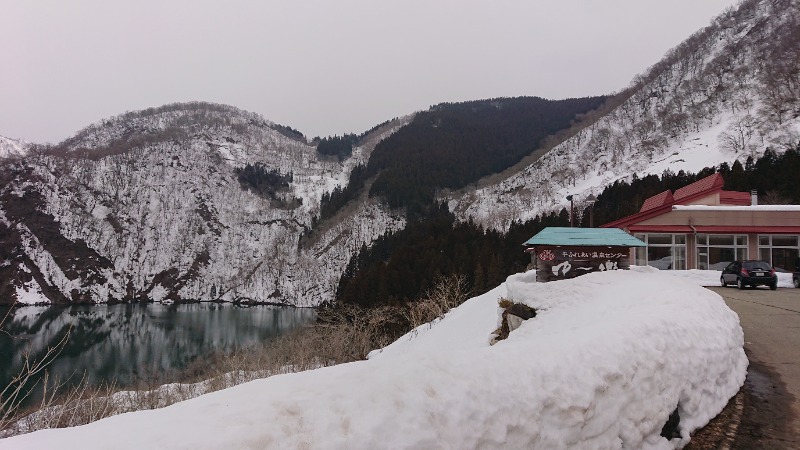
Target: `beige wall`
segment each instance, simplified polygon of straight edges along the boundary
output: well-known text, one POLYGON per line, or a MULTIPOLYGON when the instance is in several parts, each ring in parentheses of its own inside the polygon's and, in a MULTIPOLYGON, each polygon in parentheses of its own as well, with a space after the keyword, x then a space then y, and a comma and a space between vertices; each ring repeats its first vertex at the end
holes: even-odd
POLYGON ((686 204, 688 205, 706 205, 713 206, 720 205, 720 195, 718 192, 704 197, 702 197, 686 204))

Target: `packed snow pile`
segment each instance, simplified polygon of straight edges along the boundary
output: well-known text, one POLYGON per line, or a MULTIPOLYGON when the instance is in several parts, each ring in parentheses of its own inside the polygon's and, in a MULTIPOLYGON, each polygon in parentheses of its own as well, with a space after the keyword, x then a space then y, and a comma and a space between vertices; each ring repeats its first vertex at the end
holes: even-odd
POLYGON ((120 415, 74 429, 46 430, 0 441, 0 449, 79 448, 83 449, 164 448, 418 448, 663 449, 683 447, 691 432, 718 414, 744 382, 747 364, 738 318, 715 293, 662 272, 641 268, 630 271, 595 273, 570 280, 538 284, 531 273, 509 277, 507 283, 456 308, 439 321, 416 329, 365 361, 259 380, 160 409, 120 415), (505 340, 489 345, 497 324, 499 298, 505 297, 538 309, 537 317, 527 320, 505 340), (659 434, 676 407, 680 414, 680 437, 668 441, 659 434))

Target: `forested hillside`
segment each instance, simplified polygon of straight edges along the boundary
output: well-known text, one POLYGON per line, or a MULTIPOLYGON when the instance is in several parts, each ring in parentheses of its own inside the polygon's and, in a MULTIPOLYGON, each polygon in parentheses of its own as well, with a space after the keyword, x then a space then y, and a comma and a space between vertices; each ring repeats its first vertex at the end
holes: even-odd
POLYGON ((370 195, 383 197, 391 207, 408 207, 412 212, 421 211, 433 202, 438 190, 461 188, 487 175, 499 172, 513 165, 537 148, 545 138, 569 127, 584 114, 600 106, 607 97, 599 96, 555 101, 536 97, 505 98, 457 103, 440 104, 418 114, 410 124, 379 144, 373 152, 367 167, 367 175, 377 177, 370 190, 370 195))
POLYGON ((407 224, 405 229, 379 237, 370 247, 364 246, 350 261, 339 283, 336 299, 345 304, 356 304, 360 306, 393 305, 404 304, 418 299, 442 277, 450 275, 463 275, 472 294, 480 294, 502 283, 508 275, 525 270, 531 258, 523 250, 522 243, 545 226, 567 226, 569 222, 567 210, 522 224, 514 224, 508 232, 504 233, 484 229, 473 223, 460 223, 444 204, 429 208, 418 221, 407 224))
MULTIPOLYGON (((426 290, 431 289, 439 277, 457 274, 463 275, 473 295, 481 294, 503 282, 509 275, 525 270, 531 258, 523 250, 522 243, 547 226, 569 226, 569 216, 566 208, 522 222, 514 221, 506 232, 487 229, 471 221, 461 222, 443 204, 427 210, 425 216, 401 230, 381 236, 370 247, 364 246, 350 261, 339 283, 336 299, 345 304, 356 304, 363 307, 404 304, 423 297, 426 290)), ((603 190, 594 206, 594 221, 597 226, 638 212, 644 200, 666 190, 676 190, 716 172, 722 173, 726 189, 743 191, 758 190, 760 204, 800 203, 800 186, 797 175, 800 171, 800 141, 796 148, 779 154, 769 150, 759 159, 748 158, 744 165, 736 161, 706 168, 696 173, 666 171, 660 175, 634 176, 631 181, 618 181, 603 190)), ((589 212, 588 208, 576 210, 576 226, 589 227, 589 212)))

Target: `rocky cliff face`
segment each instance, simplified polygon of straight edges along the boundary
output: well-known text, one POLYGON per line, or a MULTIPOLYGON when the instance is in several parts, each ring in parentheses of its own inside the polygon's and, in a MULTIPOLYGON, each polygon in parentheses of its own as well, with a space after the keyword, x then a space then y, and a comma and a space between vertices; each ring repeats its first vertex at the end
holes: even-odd
POLYGON ((537 160, 477 189, 464 191, 448 197, 450 207, 464 220, 470 218, 488 227, 505 230, 512 221, 533 218, 538 214, 567 206, 566 196, 572 194, 579 202, 591 193, 596 195, 615 180, 628 179, 634 175, 661 174, 664 170, 696 172, 703 168, 759 156, 768 146, 778 151, 796 146, 800 138, 800 3, 796 0, 749 0, 715 19, 711 25, 695 34, 671 51, 620 95, 616 103, 608 105, 604 114, 589 118, 572 136, 554 147, 537 160))
POLYGON ((318 234, 313 245, 299 246, 300 236, 308 231, 323 192, 346 182, 353 165, 365 162, 375 144, 404 124, 404 120, 393 121, 373 131, 346 161, 323 157, 304 138, 254 115, 228 106, 200 104, 174 105, 127 114, 90 126, 55 148, 17 160, 6 160, 0 192, 0 225, 2 236, 0 302, 177 301, 207 300, 268 302, 310 306, 333 297, 335 284, 353 251, 386 231, 403 226, 405 219, 373 202, 363 202, 339 218, 339 223, 318 234), (235 169, 257 163, 292 180, 272 195, 263 196, 239 182, 235 169))

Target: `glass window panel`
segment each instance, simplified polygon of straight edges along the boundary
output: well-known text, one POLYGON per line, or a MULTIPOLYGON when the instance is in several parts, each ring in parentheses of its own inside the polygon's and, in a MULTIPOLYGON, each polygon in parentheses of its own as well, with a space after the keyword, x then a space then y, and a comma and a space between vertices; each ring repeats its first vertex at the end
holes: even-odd
POLYGON ((798 247, 798 236, 789 236, 773 235, 772 238, 772 246, 775 247, 779 246, 792 247, 798 247))
POLYGON ((770 237, 768 236, 759 236, 759 245, 762 246, 769 246, 770 244, 770 237))
POLYGON ((647 248, 643 247, 637 247, 635 250, 635 265, 644 266, 648 265, 647 264, 647 248))
POLYGON ((708 235, 702 234, 698 234, 697 236, 696 234, 697 244, 700 245, 707 245, 708 242, 707 241, 708 235))
POLYGON ((685 244, 686 242, 686 235, 675 235, 675 244, 685 244))
POLYGON ((759 251, 759 259, 765 261, 772 263, 771 262, 771 249, 769 248, 761 248, 759 251))
POLYGON ((728 264, 736 259, 733 248, 720 248, 708 247, 708 270, 722 270, 728 264))
POLYGON ((737 248, 736 250, 737 260, 744 260, 749 259, 747 253, 747 248, 737 248))
POLYGON ((706 246, 702 248, 698 248, 697 255, 697 268, 703 270, 708 270, 708 250, 706 246))
POLYGON ((772 248, 772 264, 776 271, 785 272, 789 272, 793 270, 795 260, 798 256, 798 249, 780 248, 772 248))
POLYGON ((646 243, 647 241, 647 235, 645 234, 634 234, 634 237, 641 240, 646 243))
POLYGON ((678 270, 686 270, 686 248, 682 246, 676 246, 674 250, 675 250, 673 269, 678 270))
POLYGON ((747 236, 736 236, 736 240, 737 246, 746 246, 747 244, 747 236))
POLYGON ((721 245, 733 246, 734 242, 734 236, 730 235, 710 235, 709 238, 709 245, 723 246, 721 245))
POLYGON ((757 269, 765 270, 769 270, 771 265, 766 262, 762 261, 753 261, 751 262, 747 262, 743 263, 743 267, 746 269, 751 270, 759 270, 757 269))
POLYGON ((672 245, 672 235, 666 234, 651 234, 647 236, 649 240, 647 245, 659 245, 657 244, 666 245, 672 245))
POLYGON ((663 270, 671 269, 673 264, 671 252, 671 247, 648 247, 648 265, 663 270))

